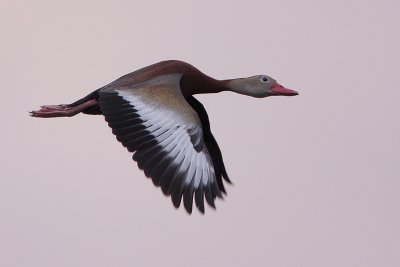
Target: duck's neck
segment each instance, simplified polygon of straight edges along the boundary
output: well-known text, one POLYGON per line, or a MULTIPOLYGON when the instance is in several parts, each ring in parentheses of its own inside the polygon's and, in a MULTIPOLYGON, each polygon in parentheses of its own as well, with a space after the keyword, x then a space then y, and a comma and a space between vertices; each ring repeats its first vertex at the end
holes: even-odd
POLYGON ((249 89, 249 85, 248 87, 246 80, 245 82, 245 78, 236 78, 238 79, 234 79, 226 80, 222 81, 227 89, 227 91, 231 91, 240 94, 250 96, 255 96, 253 92, 250 90, 249 89))
POLYGON ((199 94, 209 94, 218 93, 224 91, 229 91, 227 84, 225 80, 219 81, 199 72, 194 73, 194 75, 183 75, 181 82, 181 87, 184 94, 192 95, 199 94))
MULTIPOLYGON (((186 95, 204 94, 213 93, 217 93, 225 91, 230 91, 246 95, 251 95, 251 93, 246 91, 246 87, 244 83, 243 79, 236 79, 218 80, 208 76, 189 64, 181 62, 178 62, 176 67, 183 74, 181 80, 180 84, 183 94, 186 95)), ((170 68, 171 70, 175 68, 170 68)))

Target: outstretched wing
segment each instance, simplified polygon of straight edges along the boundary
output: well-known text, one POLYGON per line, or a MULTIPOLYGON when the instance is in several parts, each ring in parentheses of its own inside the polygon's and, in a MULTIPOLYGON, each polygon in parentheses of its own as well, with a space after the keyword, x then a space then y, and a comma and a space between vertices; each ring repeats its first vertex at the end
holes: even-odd
POLYGON ((171 195, 174 206, 179 208, 182 197, 186 210, 191 214, 194 195, 196 206, 204 214, 204 197, 210 206, 215 207, 214 201, 217 196, 222 197, 221 191, 223 187, 222 182, 217 181, 213 160, 205 144, 202 125, 198 115, 187 102, 182 94, 179 83, 181 74, 173 74, 159 77, 127 87, 117 88, 106 88, 99 91, 99 103, 102 112, 117 138, 130 152, 134 152, 133 159, 137 162, 140 169, 144 170, 145 175, 151 178, 154 184, 161 187, 164 194, 171 195))

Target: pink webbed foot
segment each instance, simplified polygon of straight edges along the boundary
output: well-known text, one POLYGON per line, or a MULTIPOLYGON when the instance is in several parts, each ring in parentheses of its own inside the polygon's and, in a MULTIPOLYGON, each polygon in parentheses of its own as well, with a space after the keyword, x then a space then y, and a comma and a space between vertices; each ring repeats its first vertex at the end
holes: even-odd
POLYGON ((94 99, 92 99, 80 104, 72 107, 69 105, 62 104, 58 105, 45 105, 40 107, 42 108, 36 111, 30 111, 30 116, 35 117, 41 118, 62 117, 70 117, 75 115, 83 111, 87 108, 97 105, 97 101, 94 99))
POLYGON ((72 108, 67 105, 63 104, 59 105, 45 105, 40 107, 42 108, 36 111, 30 111, 30 116, 35 117, 44 118, 57 117, 61 117, 72 116, 71 112, 72 108))
POLYGON ((41 106, 41 110, 42 109, 50 111, 51 110, 56 111, 65 110, 71 107, 67 106, 69 105, 63 104, 59 104, 61 105, 47 105, 41 106))

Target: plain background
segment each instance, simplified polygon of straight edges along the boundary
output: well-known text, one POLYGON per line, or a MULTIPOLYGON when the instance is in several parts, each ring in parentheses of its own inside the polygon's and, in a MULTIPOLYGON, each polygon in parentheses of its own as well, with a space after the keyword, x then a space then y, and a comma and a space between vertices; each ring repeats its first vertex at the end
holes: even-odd
POLYGON ((0 21, 1 33, 1 91, 0 266, 10 267, 83 266, 319 266, 400 266, 400 127, 399 122, 400 2, 395 0, 371 1, 101 1, 2 1, 0 21), (179 59, 189 62, 210 76, 220 79, 269 74, 282 84, 300 92, 299 97, 276 97, 257 99, 231 93, 198 96, 209 112, 213 132, 220 145, 233 186, 227 186, 228 194, 225 200, 217 202, 217 211, 208 208, 204 217, 196 211, 189 217, 183 209, 175 210, 170 202, 138 169, 127 151, 117 142, 101 115, 47 120, 30 118, 27 112, 44 104, 69 103, 129 72, 165 59, 179 59))

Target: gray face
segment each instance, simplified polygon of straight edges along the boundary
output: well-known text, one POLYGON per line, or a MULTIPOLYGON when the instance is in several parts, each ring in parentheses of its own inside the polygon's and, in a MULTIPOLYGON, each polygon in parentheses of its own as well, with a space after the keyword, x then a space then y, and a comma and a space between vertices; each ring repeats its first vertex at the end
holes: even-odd
POLYGON ((228 86, 230 90, 242 94, 247 95, 258 98, 269 97, 267 96, 278 95, 273 91, 277 84, 276 80, 269 76, 265 75, 257 75, 252 77, 230 80, 228 86))
POLYGON ((257 75, 255 76, 254 76, 237 80, 237 83, 235 84, 235 88, 237 92, 255 97, 259 98, 266 97, 272 95, 272 87, 276 84, 276 80, 266 75, 257 75))

